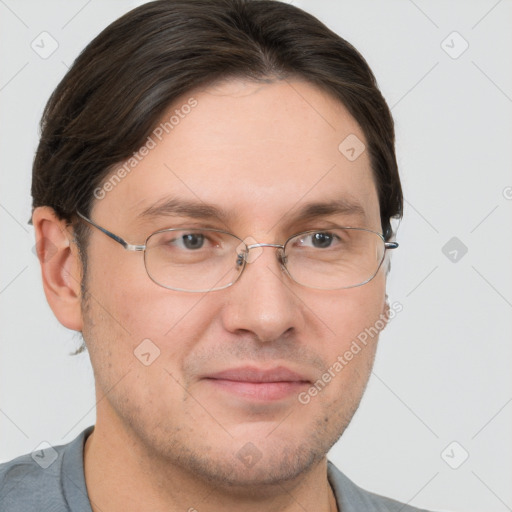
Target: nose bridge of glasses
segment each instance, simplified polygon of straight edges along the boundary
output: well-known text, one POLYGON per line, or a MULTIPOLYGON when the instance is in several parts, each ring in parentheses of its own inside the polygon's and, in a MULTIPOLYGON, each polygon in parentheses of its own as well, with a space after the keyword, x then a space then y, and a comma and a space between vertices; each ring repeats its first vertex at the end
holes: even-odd
POLYGON ((247 245, 247 249, 248 251, 254 248, 261 247, 272 247, 277 248, 284 249, 284 246, 281 244, 260 243, 255 243, 257 244, 253 244, 247 245))
POLYGON ((283 263, 284 245, 280 244, 264 243, 252 243, 250 244, 244 243, 245 246, 244 257, 247 263, 251 263, 255 261, 262 253, 262 247, 268 247, 275 248, 279 250, 278 255, 280 263, 283 263), (251 249, 259 249, 261 250, 252 253, 250 253, 251 249))

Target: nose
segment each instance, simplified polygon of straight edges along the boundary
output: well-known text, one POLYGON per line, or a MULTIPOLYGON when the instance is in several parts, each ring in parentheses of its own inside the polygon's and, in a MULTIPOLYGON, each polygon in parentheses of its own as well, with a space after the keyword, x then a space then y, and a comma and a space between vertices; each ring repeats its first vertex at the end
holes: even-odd
POLYGON ((223 291, 228 296, 222 311, 222 320, 225 328, 230 332, 243 333, 251 333, 259 342, 271 342, 290 335, 294 330, 300 330, 303 322, 301 303, 296 294, 296 286, 286 273, 281 265, 279 245, 275 244, 255 244, 250 247, 245 268, 237 283, 223 291))

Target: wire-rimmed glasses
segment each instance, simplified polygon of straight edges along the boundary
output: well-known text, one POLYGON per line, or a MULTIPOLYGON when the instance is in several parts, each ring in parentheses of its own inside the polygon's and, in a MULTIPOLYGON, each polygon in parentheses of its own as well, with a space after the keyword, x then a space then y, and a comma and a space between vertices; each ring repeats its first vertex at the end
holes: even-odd
POLYGON ((247 264, 257 259, 249 252, 256 249, 261 252, 263 247, 274 247, 282 270, 295 282, 306 287, 324 290, 337 290, 360 286, 372 280, 380 269, 387 250, 398 248, 397 242, 386 242, 382 234, 368 229, 355 227, 342 227, 308 230, 289 237, 283 244, 249 243, 226 231, 209 228, 171 228, 159 230, 149 235, 143 245, 131 244, 77 212, 80 218, 101 231, 129 251, 143 251, 145 268, 150 278, 158 285, 175 291, 202 292, 221 290, 233 285, 240 277, 247 264))

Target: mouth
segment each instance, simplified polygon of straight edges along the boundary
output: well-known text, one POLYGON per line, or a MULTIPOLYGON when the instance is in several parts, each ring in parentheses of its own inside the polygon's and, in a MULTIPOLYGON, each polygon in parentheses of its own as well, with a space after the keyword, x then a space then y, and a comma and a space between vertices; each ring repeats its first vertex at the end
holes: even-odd
POLYGON ((280 366, 270 369, 265 369, 248 366, 226 370, 205 376, 204 379, 218 391, 233 394, 246 399, 250 399, 260 401, 272 401, 281 400, 297 394, 304 388, 311 385, 311 381, 306 377, 295 372, 285 367, 280 366))

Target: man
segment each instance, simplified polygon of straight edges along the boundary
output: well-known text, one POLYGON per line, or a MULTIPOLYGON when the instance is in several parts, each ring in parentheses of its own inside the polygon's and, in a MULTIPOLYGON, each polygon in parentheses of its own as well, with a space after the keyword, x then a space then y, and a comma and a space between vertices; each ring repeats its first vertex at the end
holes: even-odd
POLYGON ((66 327, 81 332, 95 372, 98 422, 68 445, 52 448, 56 460, 43 470, 29 455, 0 466, 0 510, 150 511, 359 511, 418 510, 358 488, 325 458, 328 451, 347 427, 359 404, 371 371, 379 334, 391 314, 385 291, 390 249, 396 248, 390 221, 402 213, 402 195, 395 157, 393 121, 370 70, 358 51, 311 16, 288 4, 265 0, 168 0, 146 4, 117 20, 89 44, 52 95, 42 118, 42 133, 33 168, 33 215, 46 298, 58 319, 66 327))

